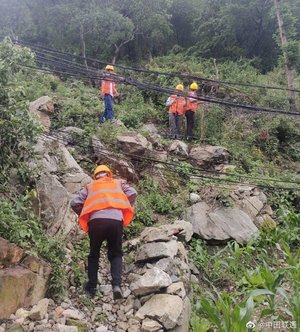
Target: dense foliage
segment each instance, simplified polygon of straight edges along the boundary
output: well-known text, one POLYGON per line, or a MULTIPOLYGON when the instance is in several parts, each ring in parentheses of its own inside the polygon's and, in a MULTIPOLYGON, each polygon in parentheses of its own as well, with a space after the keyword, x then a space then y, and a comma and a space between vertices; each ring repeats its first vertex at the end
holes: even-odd
MULTIPOLYGON (((244 57, 251 60, 256 67, 263 71, 267 71, 273 68, 278 62, 281 52, 281 47, 278 38, 274 38, 278 28, 273 0, 257 0, 253 1, 235 0, 231 1, 225 0, 154 0, 150 1, 144 0, 96 0, 83 2, 78 0, 38 1, 1 0, 0 5, 0 34, 5 36, 9 34, 31 42, 38 43, 68 51, 84 54, 105 61, 114 61, 120 58, 131 61, 138 61, 150 59, 154 56, 167 54, 170 50, 174 52, 187 51, 189 55, 195 55, 204 58, 216 58, 220 60, 234 60, 244 57)), ((288 0, 281 3, 281 10, 289 42, 287 49, 290 63, 298 67, 300 50, 299 42, 300 26, 300 9, 299 2, 295 0, 288 0)))
POLYGON ((38 173, 29 163, 34 155, 33 146, 41 129, 28 110, 30 97, 26 88, 26 77, 28 73, 23 71, 18 65, 20 59, 26 63, 31 64, 34 57, 30 50, 12 47, 9 42, 0 43, 0 170, 0 236, 20 246, 33 255, 38 255, 51 263, 52 269, 49 287, 49 295, 56 297, 63 295, 65 277, 62 268, 64 260, 64 250, 61 246, 60 239, 48 237, 42 227, 40 219, 33 211, 32 204, 36 195, 34 184, 38 173))

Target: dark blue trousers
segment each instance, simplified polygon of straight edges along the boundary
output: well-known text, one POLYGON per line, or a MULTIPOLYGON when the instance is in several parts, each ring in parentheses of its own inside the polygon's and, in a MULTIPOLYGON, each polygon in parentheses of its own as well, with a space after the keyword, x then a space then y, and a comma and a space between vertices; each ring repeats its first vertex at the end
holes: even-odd
POLYGON ((104 123, 106 119, 107 120, 111 120, 114 118, 113 109, 113 97, 109 94, 105 94, 104 97, 104 105, 105 107, 104 112, 100 117, 100 123, 104 123))

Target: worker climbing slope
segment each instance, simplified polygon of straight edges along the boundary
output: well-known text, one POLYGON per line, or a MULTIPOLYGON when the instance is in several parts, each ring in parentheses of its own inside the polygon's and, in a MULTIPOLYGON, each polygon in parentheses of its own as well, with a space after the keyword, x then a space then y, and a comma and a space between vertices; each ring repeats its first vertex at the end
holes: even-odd
POLYGON ((101 88, 101 92, 104 98, 104 112, 100 117, 100 123, 103 123, 107 120, 113 120, 114 118, 113 105, 115 96, 118 96, 118 93, 116 89, 116 84, 113 80, 115 75, 114 72, 114 67, 111 65, 107 65, 105 68, 105 72, 107 79, 102 80, 101 88))
POLYGON ((108 260, 110 261, 113 293, 114 300, 123 298, 121 287, 122 263, 122 242, 123 226, 128 226, 134 217, 134 212, 133 208, 137 194, 136 190, 130 186, 125 181, 118 179, 113 179, 112 173, 108 167, 104 165, 99 165, 94 172, 94 180, 79 192, 75 194, 71 202, 71 207, 79 216, 79 223, 83 231, 88 233, 90 241, 90 252, 88 258, 88 281, 84 286, 85 291, 88 296, 92 298, 96 295, 97 285, 97 279, 99 264, 100 249, 103 241, 107 240, 107 250, 108 260))

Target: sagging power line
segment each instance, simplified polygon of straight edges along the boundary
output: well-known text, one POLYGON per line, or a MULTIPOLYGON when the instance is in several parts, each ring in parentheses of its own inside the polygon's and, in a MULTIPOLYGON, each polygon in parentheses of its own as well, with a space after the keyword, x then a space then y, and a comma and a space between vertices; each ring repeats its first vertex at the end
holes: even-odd
MULTIPOLYGON (((79 73, 76 69, 71 67, 67 68, 64 67, 59 70, 54 68, 50 70, 48 69, 26 65, 21 63, 18 65, 34 70, 38 70, 48 72, 52 72, 68 76, 79 78, 99 80, 103 79, 107 80, 111 80, 118 83, 123 84, 131 85, 135 87, 146 91, 150 90, 170 95, 175 93, 174 89, 163 87, 146 82, 143 82, 130 78, 123 77, 115 74, 114 73, 113 78, 109 78, 104 74, 100 72, 95 72, 87 69, 85 73, 81 69, 79 73), (70 71, 67 72, 63 69, 67 69, 70 71)), ((273 113, 287 115, 300 116, 300 112, 295 112, 252 105, 234 103, 220 99, 210 97, 196 96, 192 98, 198 100, 207 102, 236 108, 258 113, 260 112, 273 113)), ((47 61, 43 62, 40 61, 39 63, 44 65, 51 66, 51 62, 47 61)), ((180 93, 176 92, 179 96, 187 97, 187 93, 180 93)), ((59 62, 56 61, 56 66, 59 67, 59 62)), ((53 66, 53 60, 52 63, 53 66)))
MULTIPOLYGON (((114 64, 114 66, 124 70, 134 71, 149 74, 153 74, 159 76, 159 75, 173 77, 183 78, 187 79, 220 84, 224 84, 238 86, 243 86, 257 88, 287 91, 290 91, 300 93, 300 89, 291 89, 283 87, 264 85, 260 85, 248 83, 227 81, 210 79, 195 75, 186 74, 175 72, 166 72, 143 69, 114 64)), ((49 52, 53 54, 58 54, 82 60, 89 61, 93 63, 101 64, 103 66, 107 64, 106 62, 100 61, 96 59, 81 56, 72 54, 71 53, 63 52, 57 50, 32 43, 20 40, 13 39, 13 42, 20 45, 29 47, 37 51, 42 51, 45 53, 49 52)))
MULTIPOLYGON (((51 55, 51 60, 44 56, 41 56, 38 52, 37 57, 38 64, 50 66, 55 67, 55 72, 58 73, 60 72, 56 69, 58 67, 64 71, 66 75, 72 75, 76 70, 76 75, 78 78, 78 71, 83 75, 86 80, 88 78, 93 79, 103 79, 103 75, 99 74, 99 71, 94 68, 90 67, 87 68, 81 64, 75 63, 71 61, 63 59, 60 59, 51 55), (68 72, 66 73, 65 69, 68 69, 68 72)), ((211 103, 221 104, 226 106, 233 107, 246 110, 253 112, 258 112, 279 113, 289 115, 298 115, 298 112, 292 112, 264 107, 251 105, 239 104, 226 101, 215 98, 204 96, 194 98, 211 103)), ((133 85, 140 89, 147 90, 151 90, 164 93, 174 93, 174 90, 167 88, 163 87, 159 87, 152 84, 138 81, 131 78, 124 78, 119 76, 119 80, 115 74, 114 77, 114 81, 121 83, 133 85)), ((58 51, 59 54, 66 54, 67 56, 71 56, 71 54, 58 51)), ((55 53, 55 49, 50 52, 55 53)), ((106 75, 105 79, 109 80, 106 75)), ((182 96, 187 97, 183 93, 182 96)))

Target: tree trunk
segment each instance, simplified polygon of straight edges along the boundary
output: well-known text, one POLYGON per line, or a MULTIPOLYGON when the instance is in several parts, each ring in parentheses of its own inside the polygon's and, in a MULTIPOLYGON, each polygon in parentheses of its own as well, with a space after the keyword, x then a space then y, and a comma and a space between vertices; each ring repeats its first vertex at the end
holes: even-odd
MULTIPOLYGON (((219 71, 217 65, 216 59, 214 57, 213 61, 216 73, 216 80, 219 80, 219 71)), ((216 91, 212 91, 216 94, 217 94, 219 90, 219 84, 217 83, 216 82, 214 86, 215 90, 216 91)))
MULTIPOLYGON (((286 47, 288 42, 283 22, 280 11, 280 7, 279 6, 280 0, 274 0, 274 4, 276 12, 280 37, 283 53, 283 54, 285 61, 285 68, 287 80, 288 88, 289 89, 293 90, 294 88, 294 71, 292 67, 290 66, 285 48, 286 47)), ((296 95, 295 91, 288 91, 289 95, 289 99, 290 107, 292 111, 297 111, 296 99, 296 95)))
POLYGON ((114 55, 112 59, 112 64, 115 64, 120 52, 121 48, 128 43, 133 40, 135 36, 135 31, 130 38, 124 41, 118 45, 116 44, 114 44, 115 50, 114 55))
POLYGON ((86 47, 84 37, 84 31, 82 23, 80 23, 80 40, 81 50, 81 54, 84 58, 84 62, 86 67, 87 70, 88 68, 88 66, 86 58, 86 47))
POLYGON ((111 63, 114 64, 115 64, 119 54, 120 50, 120 47, 122 47, 115 44, 114 47, 115 45, 115 50, 111 63))

